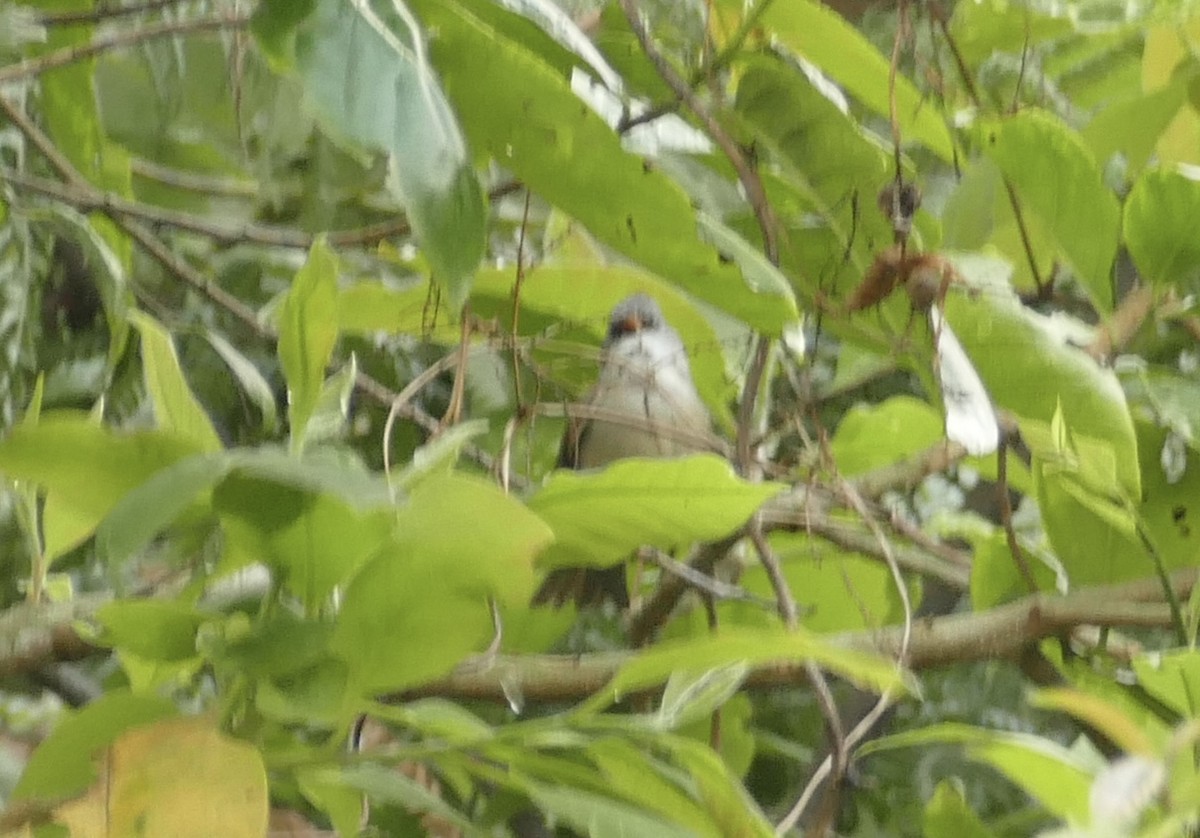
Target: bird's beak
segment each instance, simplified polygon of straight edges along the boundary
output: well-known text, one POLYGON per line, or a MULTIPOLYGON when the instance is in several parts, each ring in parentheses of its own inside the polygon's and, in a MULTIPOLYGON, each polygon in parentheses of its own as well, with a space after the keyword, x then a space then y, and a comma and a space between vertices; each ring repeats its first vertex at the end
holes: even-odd
POLYGON ((639 316, 635 313, 625 318, 621 323, 621 334, 632 334, 641 331, 643 324, 639 316))

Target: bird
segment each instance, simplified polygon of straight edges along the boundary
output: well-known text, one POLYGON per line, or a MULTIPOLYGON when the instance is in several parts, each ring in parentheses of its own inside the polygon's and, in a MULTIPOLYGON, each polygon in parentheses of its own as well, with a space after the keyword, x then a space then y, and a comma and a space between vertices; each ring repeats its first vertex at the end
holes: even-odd
MULTIPOLYGON (((686 350, 678 333, 667 323, 656 300, 640 292, 619 302, 611 313, 602 349, 597 383, 583 400, 585 408, 569 421, 560 446, 558 467, 578 470, 599 468, 627 457, 672 458, 707 450, 712 424, 711 416, 696 388, 686 350)), ((610 600, 623 610, 629 606, 624 563, 607 568, 559 568, 550 573, 533 598, 534 605, 549 604, 559 607, 572 600, 578 607, 595 606, 610 600)))

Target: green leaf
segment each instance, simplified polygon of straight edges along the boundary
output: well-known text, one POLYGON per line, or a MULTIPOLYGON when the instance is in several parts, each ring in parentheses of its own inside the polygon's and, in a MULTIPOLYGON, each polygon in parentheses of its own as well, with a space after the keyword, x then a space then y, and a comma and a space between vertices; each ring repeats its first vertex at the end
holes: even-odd
POLYGON ((818 291, 818 282, 857 280, 873 256, 873 249, 892 236, 891 227, 881 212, 861 212, 854 196, 873 195, 889 180, 893 159, 880 140, 864 130, 845 108, 845 102, 831 92, 829 81, 811 74, 803 74, 776 58, 756 57, 748 61, 737 88, 736 112, 753 132, 754 143, 771 152, 771 159, 783 167, 779 182, 766 175, 766 186, 790 234, 782 254, 804 302, 812 306, 818 291), (824 234, 819 242, 810 241, 816 227, 824 234))
MULTIPOLYGON (((775 532, 769 540, 800 609, 802 624, 809 630, 822 633, 875 629, 884 625, 902 623, 904 612, 895 581, 887 567, 878 561, 834 548, 823 540, 800 533, 775 532)), ((729 602, 719 605, 722 615, 741 624, 762 626, 773 621, 774 617, 765 615, 759 607, 748 603, 729 602)), ((759 562, 744 572, 740 582, 744 589, 772 601, 775 594, 773 583, 759 562)), ((915 600, 920 587, 912 583, 909 594, 915 600)))
POLYGON ((77 712, 61 719, 49 736, 43 740, 31 756, 12 794, 11 800, 40 800, 53 801, 76 795, 88 787, 95 777, 94 755, 117 738, 123 731, 158 720, 176 716, 178 712, 171 699, 129 693, 118 689, 107 693, 77 712))
MULTIPOLYGON (((889 95, 890 62, 857 30, 833 10, 811 0, 790 0, 786 2, 770 4, 759 20, 759 24, 769 30, 782 43, 814 64, 877 114, 886 117, 890 114, 889 95)), ((895 89, 896 109, 903 139, 921 143, 947 163, 954 159, 954 144, 946 120, 933 105, 905 76, 897 74, 895 89)))
POLYGON ((689 838, 696 835, 694 831, 650 814, 642 807, 578 788, 545 784, 531 784, 527 792, 537 807, 561 822, 585 833, 595 835, 617 835, 629 838, 689 838))
POLYGON ((956 723, 943 723, 874 740, 863 745, 858 753, 863 756, 903 747, 915 747, 936 744, 964 744, 970 758, 991 765, 1035 798, 1053 815, 1060 818, 1086 822, 1089 816, 1089 792, 1095 767, 1084 763, 1074 752, 1050 740, 1030 734, 992 730, 956 723))
POLYGON ((353 696, 349 691, 349 671, 345 662, 326 652, 305 667, 292 669, 269 680, 259 681, 254 705, 266 718, 287 724, 321 725, 331 727, 347 725, 356 712, 353 696))
POLYGON ((771 838, 776 832, 757 804, 719 756, 705 744, 677 736, 664 739, 664 745, 671 751, 677 765, 689 775, 693 782, 698 796, 723 835, 756 836, 760 838, 771 838))
POLYGON ((1123 154, 1127 160, 1132 174, 1141 170, 1153 154, 1158 139, 1185 103, 1187 95, 1187 87, 1182 78, 1177 78, 1174 82, 1159 90, 1114 102, 1103 109, 1083 128, 1082 135, 1097 160, 1102 163, 1118 153, 1123 154))
POLYGON ((278 66, 289 66, 293 59, 295 28, 312 13, 316 5, 316 0, 265 0, 256 7, 251 24, 251 29, 263 50, 278 66))
POLYGON ((305 773, 305 783, 318 782, 358 790, 374 803, 397 805, 412 813, 427 813, 456 826, 462 835, 483 837, 492 833, 480 829, 462 813, 453 808, 427 785, 400 772, 380 765, 363 764, 339 769, 320 769, 305 773))
POLYGON ((1024 428, 1027 419, 1048 425, 1060 405, 1069 406, 1071 429, 1079 435, 1106 441, 1111 447, 1116 480, 1127 497, 1140 497, 1140 474, 1136 437, 1126 396, 1112 371, 1099 366, 1094 359, 1072 344, 1071 333, 1055 318, 1043 316, 1021 305, 1013 294, 986 278, 997 273, 994 260, 976 256, 955 258, 955 265, 968 284, 977 288, 979 294, 947 293, 945 304, 947 317, 996 405, 1015 414, 1024 428))
POLYGON ((391 506, 391 492, 382 477, 367 470, 355 456, 332 449, 319 448, 307 453, 301 458, 287 456, 282 449, 268 446, 253 449, 240 449, 230 452, 234 459, 235 473, 230 479, 264 480, 308 493, 328 493, 359 511, 391 506))
POLYGON ((1133 660, 1133 669, 1137 676, 1139 685, 1149 692, 1151 696, 1164 704, 1185 719, 1195 718, 1200 709, 1200 655, 1195 649, 1179 649, 1140 655, 1133 660))
POLYGON ((934 794, 925 807, 923 825, 925 838, 994 838, 995 833, 990 830, 968 805, 961 790, 950 780, 943 780, 935 789, 934 794))
POLYGON ((158 471, 143 483, 125 494, 113 507, 96 530, 96 548, 99 559, 111 567, 120 565, 149 543, 159 532, 171 524, 203 494, 212 489, 228 472, 232 464, 232 458, 219 453, 198 455, 181 460, 158 471))
POLYGON ((425 54, 424 34, 413 16, 400 0, 316 0, 313 10, 295 29, 295 60, 307 96, 327 130, 364 148, 386 152, 392 165, 394 191, 405 206, 412 229, 432 267, 434 278, 447 292, 452 310, 457 310, 466 297, 472 275, 484 251, 484 202, 460 129, 425 54))
POLYGON ((140 311, 130 312, 130 320, 141 336, 141 354, 145 383, 153 405, 158 426, 182 438, 192 440, 201 451, 219 451, 222 446, 209 418, 191 391, 184 376, 170 335, 165 328, 150 316, 140 311))
POLYGON ((660 729, 671 730, 708 717, 739 691, 749 671, 748 665, 740 661, 720 667, 694 672, 679 670, 672 673, 666 684, 655 719, 660 729))
POLYGON ((1094 303, 1104 311, 1111 311, 1114 304, 1111 271, 1115 259, 1120 227, 1120 209, 1116 198, 1104 183, 1100 169, 1080 137, 1063 122, 1050 114, 1034 110, 1023 110, 1017 114, 995 122, 987 131, 985 150, 1014 188, 1022 211, 1037 219, 1052 239, 1058 252, 1079 276, 1094 303))
POLYGON ((263 429, 267 434, 273 434, 278 428, 278 414, 275 394, 270 384, 251 360, 221 334, 210 329, 205 331, 205 338, 226 364, 248 397, 259 410, 262 415, 263 429))
POLYGON ((718 250, 700 239, 697 214, 685 192, 670 178, 640 158, 623 150, 618 136, 573 93, 562 75, 525 47, 492 28, 462 0, 421 0, 414 4, 439 37, 432 45, 434 59, 474 145, 492 156, 533 191, 584 224, 597 239, 692 294, 769 333, 777 334, 798 316, 793 295, 755 294, 741 270, 723 261, 718 250))
POLYGON ((23 425, 15 429, 9 438, 0 443, 0 469, 11 478, 42 486, 47 490, 44 524, 47 556, 58 557, 86 539, 126 493, 143 483, 158 471, 197 452, 195 442, 157 431, 120 434, 98 426, 90 420, 64 414, 44 414, 36 426, 23 425))
POLYGON ((331 492, 270 479, 260 472, 238 468, 218 488, 213 502, 221 516, 226 538, 226 557, 241 556, 268 563, 276 573, 276 579, 298 598, 308 614, 318 613, 334 588, 347 583, 358 569, 385 546, 393 525, 391 507, 358 508, 331 492))
POLYGON ((106 630, 105 642, 122 652, 130 652, 142 658, 154 661, 174 662, 197 657, 196 634, 200 627, 207 619, 205 615, 185 604, 177 602, 149 600, 145 601, 120 601, 107 604, 97 612, 96 618, 106 630))
POLYGON ((333 646, 350 667, 355 688, 363 695, 401 689, 444 675, 470 653, 483 649, 493 633, 488 597, 503 603, 527 603, 534 589, 533 559, 553 538, 545 525, 516 501, 482 480, 453 474, 431 475, 414 487, 408 503, 397 512, 395 538, 361 570, 346 589, 333 646), (380 642, 381 637, 403 638, 403 642, 380 642))
POLYGON ((719 831, 709 815, 692 797, 689 789, 678 782, 678 778, 668 775, 655 759, 646 757, 640 746, 617 738, 602 738, 589 743, 585 752, 586 758, 594 764, 602 776, 606 791, 634 804, 645 813, 658 817, 669 823, 688 828, 691 835, 719 837, 725 834, 719 831))
POLYGON ((351 355, 350 360, 324 382, 313 410, 305 429, 305 443, 310 444, 339 439, 345 432, 350 412, 350 399, 355 383, 358 370, 356 357, 351 355))
POLYGON ((722 629, 718 635, 663 642, 639 653, 622 666, 609 684, 583 707, 594 711, 628 694, 649 688, 665 681, 674 673, 681 670, 709 669, 737 664, 756 666, 811 661, 861 686, 877 691, 893 690, 910 691, 915 684, 893 661, 827 644, 811 633, 803 630, 790 631, 777 627, 757 629, 739 627, 722 629))
POLYGON ((289 388, 289 414, 292 449, 298 451, 304 448, 308 422, 319 401, 326 368, 330 361, 337 336, 337 281, 339 266, 337 258, 322 237, 312 246, 307 263, 297 274, 279 312, 279 356, 289 388))
POLYGON ((727 461, 714 455, 700 455, 670 460, 638 459, 622 460, 601 471, 588 473, 557 471, 530 501, 528 506, 550 525, 557 541, 542 557, 546 567, 582 564, 604 566, 619 562, 639 546, 648 544, 666 548, 727 536, 743 524, 758 507, 786 487, 773 483, 752 484, 739 478, 727 461))
POLYGON ((227 668, 230 672, 256 679, 269 679, 306 669, 328 657, 327 647, 333 631, 333 623, 304 619, 287 609, 278 609, 254 621, 247 630, 236 615, 227 619, 222 632, 202 635, 199 643, 200 651, 219 668, 227 668))
POLYGON ((1189 222, 1200 214, 1200 182, 1181 171, 1154 169, 1145 172, 1134 185, 1125 201, 1124 232, 1129 251, 1142 275, 1151 282, 1161 286, 1174 286, 1180 295, 1200 291, 1200 245, 1189 222))
POLYGON ((913 396, 895 396, 878 403, 857 403, 846 412, 836 430, 832 442, 832 449, 839 471, 846 476, 852 476, 895 463, 921 451, 943 438, 943 419, 934 408, 913 396))

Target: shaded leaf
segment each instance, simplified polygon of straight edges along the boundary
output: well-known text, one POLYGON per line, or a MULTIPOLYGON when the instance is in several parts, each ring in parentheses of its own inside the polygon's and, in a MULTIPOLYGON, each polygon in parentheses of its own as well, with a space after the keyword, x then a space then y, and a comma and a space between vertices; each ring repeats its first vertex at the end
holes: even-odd
POLYGON ((395 192, 406 208, 413 231, 433 269, 434 278, 447 290, 452 308, 457 310, 468 293, 470 279, 484 252, 484 206, 480 186, 471 167, 466 145, 454 116, 425 54, 424 34, 417 21, 400 0, 315 0, 304 20, 286 19, 279 13, 259 18, 272 43, 280 43, 279 33, 298 21, 294 36, 295 63, 309 99, 327 130, 364 148, 386 152, 392 166, 395 192))

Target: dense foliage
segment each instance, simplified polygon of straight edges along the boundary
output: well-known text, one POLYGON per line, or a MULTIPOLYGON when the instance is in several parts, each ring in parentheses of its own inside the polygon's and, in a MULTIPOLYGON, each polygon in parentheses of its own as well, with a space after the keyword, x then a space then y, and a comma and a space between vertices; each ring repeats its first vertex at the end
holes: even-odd
POLYGON ((1200 814, 1199 724, 1200 536, 1200 238, 1200 21, 1188 4, 977 0, 826 7, 812 0, 0 0, 0 702, 0 824, 24 834, 260 835, 277 834, 599 835, 1173 835, 1195 830, 1200 814), (696 381, 721 437, 714 453, 571 473, 553 469, 565 420, 593 379, 610 308, 636 290, 653 295, 687 344, 696 381), (632 611, 531 608, 530 597, 549 568, 616 563, 634 554, 632 611), (999 451, 971 457, 970 428, 992 416, 987 401, 961 393, 974 365, 1005 430, 999 451), (703 582, 734 542, 743 568, 735 586, 703 582))

